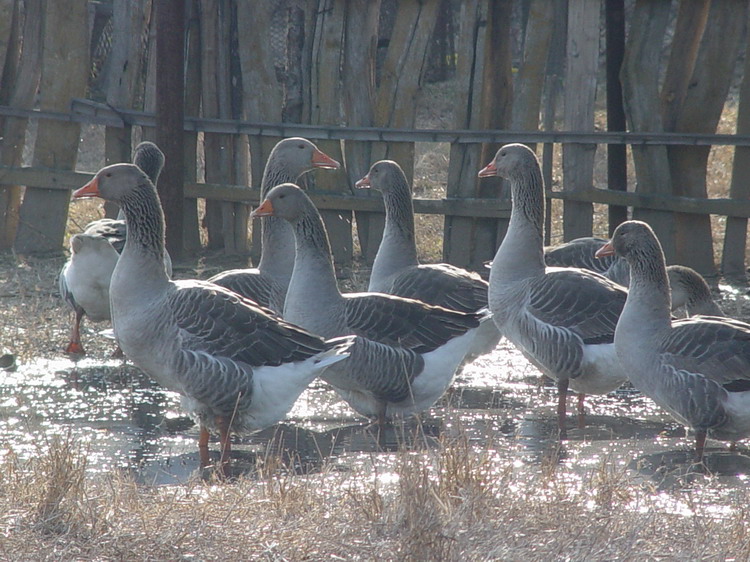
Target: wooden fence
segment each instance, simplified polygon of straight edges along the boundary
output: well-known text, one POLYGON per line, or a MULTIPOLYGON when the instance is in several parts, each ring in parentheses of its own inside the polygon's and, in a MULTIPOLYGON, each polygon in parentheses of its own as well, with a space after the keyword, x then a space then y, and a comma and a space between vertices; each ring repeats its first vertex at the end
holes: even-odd
MULTIPOLYGON (((720 267, 725 276, 744 277, 750 183, 750 53, 747 35, 748 0, 660 2, 637 0, 626 14, 622 0, 519 0, 510 3, 485 0, 307 0, 211 0, 66 3, 37 0, 0 0, 0 240, 0 245, 21 252, 60 249, 67 215, 68 190, 83 180, 73 172, 81 121, 104 124, 106 162, 129 161, 135 127, 149 140, 168 139, 169 180, 185 205, 178 212, 180 247, 199 248, 197 198, 205 196, 209 246, 242 253, 247 246, 246 201, 254 202, 256 190, 240 187, 258 183, 270 148, 284 135, 312 137, 324 151, 347 163, 343 174, 320 174, 312 187, 332 236, 338 262, 351 260, 353 222, 366 260, 372 259, 382 228, 379 197, 355 192, 353 185, 376 159, 396 159, 412 176, 415 142, 450 142, 446 200, 417 202, 417 211, 445 214, 444 260, 475 269, 492 257, 507 224, 508 202, 496 199, 498 180, 477 180, 476 174, 501 144, 513 141, 543 144, 545 176, 551 177, 553 160, 562 163, 561 189, 549 197, 563 199, 563 226, 565 239, 592 234, 593 202, 611 205, 613 223, 624 218, 626 209, 654 226, 670 261, 685 263, 710 276, 716 269, 709 213, 727 216, 720 267), (456 96, 451 130, 416 131, 416 104, 434 51, 445 61, 447 48, 456 96), (706 198, 707 161, 711 145, 735 146, 729 199, 706 198), (596 131, 596 92, 605 57, 608 132, 596 131), (608 190, 593 188, 594 151, 602 143, 608 146, 608 190), (737 109, 736 135, 714 135, 731 89, 737 109), (20 166, 29 117, 39 119, 32 163, 28 170, 20 166), (197 152, 205 158, 205 185, 196 182, 197 152), (628 186, 626 167, 631 162, 636 179, 628 186), (605 45, 600 44, 602 11, 606 24, 605 45), (629 144, 633 159, 624 158, 629 144)), ((175 235, 167 216, 168 241, 175 235)))

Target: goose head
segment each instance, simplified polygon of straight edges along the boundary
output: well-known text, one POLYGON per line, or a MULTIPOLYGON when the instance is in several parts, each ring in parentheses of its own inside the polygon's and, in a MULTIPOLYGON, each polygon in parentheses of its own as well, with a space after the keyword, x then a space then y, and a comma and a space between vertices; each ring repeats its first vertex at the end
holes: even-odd
POLYGON ((631 220, 622 223, 616 228, 610 240, 595 253, 595 257, 599 258, 612 255, 621 256, 632 265, 633 260, 643 259, 643 255, 652 255, 661 253, 660 245, 654 232, 646 222, 631 220))
POLYGON ((311 207, 315 208, 312 202, 302 189, 291 183, 284 183, 276 186, 270 190, 261 204, 252 212, 251 216, 255 217, 272 216, 284 219, 293 224, 308 211, 311 207))
POLYGON ((340 163, 318 149, 316 145, 309 140, 299 137, 289 137, 278 142, 269 156, 269 161, 273 167, 277 166, 291 171, 292 176, 297 177, 314 168, 331 169, 340 169, 340 163))
POLYGON ((148 141, 143 141, 136 146, 133 157, 133 163, 146 173, 156 186, 159 176, 163 169, 165 162, 165 157, 163 153, 155 143, 148 141))
POLYGON ((497 152, 493 160, 478 173, 478 177, 487 177, 498 176, 508 180, 511 180, 522 172, 539 166, 538 160, 535 153, 531 149, 524 145, 519 143, 504 145, 497 152))
POLYGON ((406 177, 401 167, 395 161, 389 160, 381 160, 372 165, 367 175, 355 183, 355 187, 362 188, 372 188, 384 193, 394 189, 400 184, 406 184, 406 177))
POLYGON ((155 190, 147 175, 136 165, 127 163, 119 163, 104 167, 98 172, 91 181, 73 193, 73 198, 99 197, 119 204, 138 192, 147 189, 155 190))
POLYGON ((71 237, 70 242, 70 247, 73 254, 83 255, 88 253, 99 254, 106 252, 110 252, 114 250, 110 242, 105 238, 99 235, 95 235, 80 233, 71 237))

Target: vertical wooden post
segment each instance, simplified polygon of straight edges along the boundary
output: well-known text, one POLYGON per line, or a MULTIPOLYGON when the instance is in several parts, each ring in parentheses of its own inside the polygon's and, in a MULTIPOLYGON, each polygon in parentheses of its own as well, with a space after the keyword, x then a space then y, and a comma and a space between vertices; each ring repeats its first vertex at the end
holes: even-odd
MULTIPOLYGON (((243 34, 238 46, 244 94, 243 101, 244 118, 251 121, 266 122, 282 122, 283 88, 277 78, 275 67, 275 58, 271 39, 272 19, 276 4, 271 2, 257 2, 239 1, 237 5, 237 23, 239 29, 253 31, 243 34)), ((271 150, 280 139, 275 137, 252 136, 248 139, 251 158, 250 168, 252 185, 260 187, 265 165, 271 150)), ((251 257, 256 263, 259 258, 261 251, 260 220, 255 220, 253 226, 251 257)))
MULTIPOLYGON (((727 217, 722 256, 722 272, 725 278, 742 282, 747 282, 746 265, 745 261, 748 218, 739 217, 727 217)), ((730 198, 735 199, 750 199, 750 147, 735 147, 730 188, 730 198)), ((736 135, 750 135, 750 42, 746 43, 742 82, 740 87, 736 128, 736 135)))
MULTIPOLYGON (((67 112, 72 98, 84 96, 89 72, 89 50, 88 11, 85 3, 46 2, 44 10, 44 24, 41 79, 40 84, 40 108, 44 110, 67 112)), ((16 251, 20 254, 60 250, 64 239, 70 195, 68 191, 62 190, 27 187, 21 207, 19 225, 14 246, 16 251)), ((80 124, 46 120, 40 120, 38 128, 33 161, 33 166, 73 170, 76 164, 80 131, 80 124)))
MULTIPOLYGON (((606 85, 607 107, 607 131, 626 131, 626 121, 622 96, 622 90, 619 77, 624 56, 625 38, 625 17, 624 0, 607 0, 605 4, 606 36, 606 85)), ((626 146, 610 144, 607 147, 607 174, 608 190, 627 191, 627 159, 626 146)), ((627 220, 627 206, 610 206, 608 212, 609 235, 612 234, 617 225, 627 220)))
MULTIPOLYGON (((594 108, 596 92, 599 51, 599 36, 600 4, 599 0, 580 0, 569 5, 566 81, 564 112, 564 129, 572 131, 594 131, 594 108)), ((577 143, 563 145, 563 186, 566 191, 584 190, 593 186, 593 169, 596 145, 577 143)), ((563 219, 564 236, 566 240, 591 235, 593 226, 593 207, 592 203, 565 201, 563 219)))
MULTIPOLYGON (((512 6, 510 2, 490 2, 473 1, 462 3, 456 75, 459 93, 456 100, 455 129, 503 129, 510 122, 510 101, 512 93, 512 72, 510 51, 510 15, 512 6)), ((446 262, 486 273, 483 262, 492 258, 505 230, 506 220, 476 219, 448 215, 445 219, 443 256, 446 262)), ((495 146, 482 146, 454 143, 451 147, 447 191, 447 198, 497 196, 501 184, 492 178, 478 180, 477 173, 494 155, 495 146)))
MULTIPOLYGON (((341 108, 341 59, 343 47, 346 0, 324 0, 319 7, 315 29, 312 63, 310 70, 311 94, 309 111, 311 124, 334 125, 339 124, 341 108)), ((338 211, 322 210, 321 214, 328 230, 334 261, 337 268, 345 268, 351 265, 353 245, 352 227, 353 215, 351 211, 338 211)), ((350 193, 349 187, 343 175, 342 170, 316 175, 310 184, 313 190, 350 193)), ((321 141, 317 143, 321 150, 338 160, 343 160, 340 141, 321 141)))
MULTIPOLYGON (((741 39, 745 33, 748 4, 746 0, 728 0, 723 2, 712 2, 701 41, 691 79, 675 125, 676 132, 715 134, 729 90, 741 39)), ((677 247, 677 258, 678 262, 692 267, 705 276, 716 276, 710 216, 678 213, 676 217, 677 247)), ((710 147, 672 146, 668 150, 675 194, 693 197, 707 197, 706 177, 710 147)))
POLYGON ((156 122, 157 126, 157 143, 165 154, 165 167, 160 179, 158 187, 160 197, 165 214, 167 248, 173 259, 179 259, 183 253, 184 145, 183 141, 184 123, 184 39, 185 35, 184 4, 183 0, 157 0, 156 22, 157 28, 156 122))
MULTIPOLYGON (((669 21, 670 6, 668 2, 636 0, 631 20, 621 75, 624 103, 630 130, 644 132, 660 132, 664 130, 660 114, 659 93, 661 48, 669 21)), ((668 164, 666 146, 633 146, 632 150, 635 169, 638 178, 637 191, 647 193, 659 193, 668 195, 672 193, 672 183, 668 164)), ((635 209, 632 217, 650 223, 661 243, 668 262, 673 262, 675 253, 674 236, 674 219, 672 213, 647 209, 635 209)))
MULTIPOLYGON (((6 54, 7 62, 3 71, 0 87, 0 103, 14 107, 28 109, 33 106, 40 75, 42 46, 41 34, 43 18, 43 8, 41 0, 26 1, 26 17, 21 21, 19 10, 15 9, 6 54)), ((28 119, 19 117, 0 118, 0 164, 10 166, 20 166, 22 162, 28 119)), ((12 185, 4 185, 0 190, 0 250, 12 247, 17 231, 21 204, 22 186, 12 185)), ((18 1, 14 6, 18 8, 18 1)))
MULTIPOLYGON (((137 90, 141 85, 143 53, 146 45, 144 39, 147 32, 151 13, 151 2, 117 2, 113 3, 112 50, 109 59, 106 88, 107 94, 107 103, 116 108, 133 109, 137 90)), ((132 127, 126 124, 125 128, 109 126, 105 128, 105 159, 107 164, 131 161, 132 127)), ((106 201, 104 206, 107 217, 113 217, 118 213, 117 205, 106 201)))
MULTIPOLYGON (((373 126, 373 108, 375 92, 375 66, 378 35, 378 23, 381 1, 355 0, 347 3, 347 11, 345 22, 344 57, 342 75, 344 114, 349 126, 373 126)), ((384 214, 356 211, 357 230, 362 256, 366 264, 371 264, 379 246, 384 226, 384 214)), ((350 190, 355 190, 354 183, 366 174, 372 162, 370 154, 371 142, 346 141, 345 146, 346 173, 350 190)), ((379 197, 373 190, 360 190, 359 196, 379 197)))
MULTIPOLYGON (((199 116, 201 83, 200 38, 200 31, 198 11, 198 0, 192 0, 187 4, 186 33, 186 69, 185 116, 199 116)), ((184 198, 183 226, 185 250, 190 253, 198 251, 201 247, 200 230, 198 216, 198 200, 194 198, 184 198)), ((194 131, 184 133, 185 182, 197 182, 197 155, 198 133, 194 131)))

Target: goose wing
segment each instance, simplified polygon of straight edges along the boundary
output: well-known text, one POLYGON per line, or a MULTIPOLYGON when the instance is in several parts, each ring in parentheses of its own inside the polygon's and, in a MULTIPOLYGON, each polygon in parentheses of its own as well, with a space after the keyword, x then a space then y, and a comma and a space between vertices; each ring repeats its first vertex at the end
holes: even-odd
POLYGON ((408 348, 419 353, 433 351, 453 338, 463 334, 479 325, 480 315, 475 313, 463 313, 425 304, 419 301, 377 293, 355 293, 344 295, 346 302, 345 310, 347 327, 355 334, 382 343, 408 348))
POLYGON ((285 298, 285 292, 279 284, 268 276, 263 275, 256 269, 235 269, 222 272, 212 277, 208 281, 225 288, 255 302, 280 314, 283 310, 283 306, 285 298))
POLYGON ((210 283, 194 281, 175 282, 176 290, 169 295, 168 307, 178 328, 183 343, 183 347, 242 362, 251 366, 276 366, 284 363, 303 360, 327 349, 328 345, 322 338, 282 320, 271 311, 263 308, 251 301, 210 283))
POLYGON ((405 272, 394 279, 387 293, 407 298, 417 299, 430 304, 464 312, 474 312, 488 306, 488 283, 477 274, 446 264, 426 264, 409 268, 405 272))
POLYGON ((750 325, 730 318, 697 316, 673 322, 673 328, 661 344, 662 361, 679 369, 699 372, 720 385, 740 380, 750 380, 750 325))

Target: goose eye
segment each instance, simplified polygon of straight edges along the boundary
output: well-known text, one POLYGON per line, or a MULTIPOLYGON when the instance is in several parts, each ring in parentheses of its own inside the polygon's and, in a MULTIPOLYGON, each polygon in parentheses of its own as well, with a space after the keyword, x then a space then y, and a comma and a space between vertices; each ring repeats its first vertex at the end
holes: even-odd
POLYGON ((303 144, 299 144, 298 147, 300 149, 304 149, 305 147, 305 145, 303 144))

